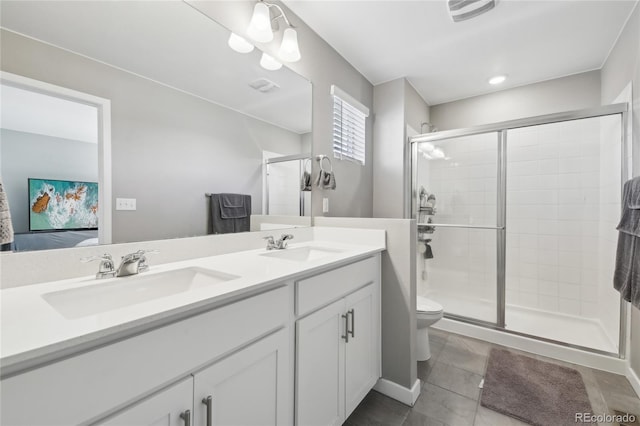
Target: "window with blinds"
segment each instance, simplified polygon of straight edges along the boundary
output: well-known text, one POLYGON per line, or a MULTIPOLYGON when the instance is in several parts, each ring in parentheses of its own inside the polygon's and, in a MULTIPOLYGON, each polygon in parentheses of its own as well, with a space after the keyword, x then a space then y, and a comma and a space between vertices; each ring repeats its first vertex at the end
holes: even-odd
POLYGON ((342 90, 335 86, 331 86, 331 93, 333 96, 333 150, 335 158, 354 161, 364 165, 366 149, 365 144, 365 126, 369 111, 366 107, 342 90))

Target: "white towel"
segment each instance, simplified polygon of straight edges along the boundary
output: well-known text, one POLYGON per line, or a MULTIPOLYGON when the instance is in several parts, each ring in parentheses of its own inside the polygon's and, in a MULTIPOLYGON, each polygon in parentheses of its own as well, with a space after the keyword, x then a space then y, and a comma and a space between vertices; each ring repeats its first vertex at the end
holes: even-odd
POLYGON ((1 179, 0 181, 0 245, 8 244, 14 241, 14 233, 10 213, 8 200, 1 179))

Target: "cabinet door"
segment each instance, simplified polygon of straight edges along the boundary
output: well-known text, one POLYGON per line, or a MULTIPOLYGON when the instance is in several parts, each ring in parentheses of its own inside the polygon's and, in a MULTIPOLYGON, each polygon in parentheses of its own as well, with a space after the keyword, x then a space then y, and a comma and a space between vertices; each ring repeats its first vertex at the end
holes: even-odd
POLYGON ((377 286, 370 284, 345 298, 349 328, 349 337, 346 348, 345 387, 346 411, 346 417, 351 413, 375 384, 379 377, 379 358, 380 346, 379 342, 380 332, 377 286))
POLYGON ((291 397, 292 379, 290 378, 288 329, 283 329, 246 347, 236 352, 194 375, 195 384, 194 399, 195 409, 194 426, 206 426, 209 414, 211 417, 211 424, 228 426, 237 425, 247 426, 260 425, 278 425, 291 423, 291 397))
POLYGON ((180 417, 188 410, 191 417, 193 412, 193 379, 190 377, 165 390, 158 393, 127 409, 121 411, 103 422, 99 422, 100 425, 117 426, 192 426, 186 423, 186 418, 180 417))
POLYGON ((344 298, 302 319, 297 321, 296 326, 297 357, 296 362, 297 377, 296 390, 296 424, 301 426, 324 425, 340 425, 345 418, 344 401, 344 340, 341 336, 346 334, 345 320, 342 316, 345 312, 344 298))

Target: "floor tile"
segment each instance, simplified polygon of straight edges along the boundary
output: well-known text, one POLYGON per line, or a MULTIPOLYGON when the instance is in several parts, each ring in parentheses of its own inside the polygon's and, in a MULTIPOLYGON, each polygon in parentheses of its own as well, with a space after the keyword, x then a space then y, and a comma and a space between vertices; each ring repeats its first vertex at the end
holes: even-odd
POLYGON ((372 426, 376 425, 385 426, 401 426, 405 419, 411 408, 393 399, 379 393, 375 391, 371 391, 364 399, 349 417, 344 424, 350 426, 372 426))
POLYGON ((417 377, 424 382, 426 382, 436 362, 433 356, 430 360, 426 361, 417 361, 417 377))
POLYGON ((402 426, 448 426, 438 420, 436 420, 414 410, 409 412, 409 413, 402 426))
POLYGON ((492 345, 489 343, 475 339, 457 335, 450 335, 447 342, 454 346, 455 346, 473 353, 485 356, 488 356, 492 345))
POLYGON ((473 425, 476 409, 476 401, 431 384, 427 383, 413 408, 413 410, 439 421, 447 425, 463 426, 468 425, 473 425))
POLYGON ((626 377, 616 374, 602 371, 594 370, 594 375, 600 387, 604 393, 611 391, 619 394, 637 398, 638 396, 626 377))
POLYGON ((487 356, 485 355, 470 351, 460 346, 459 342, 455 342, 448 341, 438 357, 438 362, 442 362, 477 374, 483 375, 485 370, 487 356))
POLYGON ((589 399, 593 414, 605 414, 609 411, 597 381, 593 372, 590 368, 581 366, 576 366, 576 369, 581 373, 589 399))
POLYGON ((428 378, 428 382, 474 400, 478 400, 480 393, 480 388, 478 387, 482 379, 482 376, 441 362, 436 362, 428 378))
POLYGON ((443 340, 447 340, 447 339, 452 333, 432 327, 429 328, 429 333, 430 337, 437 337, 442 339, 443 340))
POLYGON ((493 410, 483 407, 479 405, 475 417, 474 426, 524 426, 528 424, 509 416, 507 416, 493 410))

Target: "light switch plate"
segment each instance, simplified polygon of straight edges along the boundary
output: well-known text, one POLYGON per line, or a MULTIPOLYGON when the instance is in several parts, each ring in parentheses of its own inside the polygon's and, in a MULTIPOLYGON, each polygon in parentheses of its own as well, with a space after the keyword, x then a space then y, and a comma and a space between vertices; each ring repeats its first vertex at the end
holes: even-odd
POLYGON ((116 210, 136 210, 136 199, 134 198, 116 198, 116 210))
POLYGON ((329 199, 327 198, 323 198, 323 205, 322 209, 323 213, 328 213, 329 211, 329 199))

